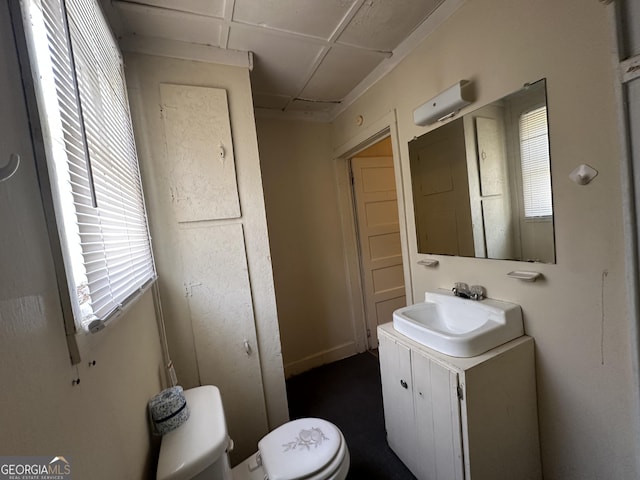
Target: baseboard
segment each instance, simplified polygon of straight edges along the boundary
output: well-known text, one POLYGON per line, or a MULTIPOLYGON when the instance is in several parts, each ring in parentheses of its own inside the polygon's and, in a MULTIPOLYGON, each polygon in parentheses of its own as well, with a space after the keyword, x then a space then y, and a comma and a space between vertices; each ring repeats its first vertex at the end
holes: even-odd
POLYGON ((357 347, 355 342, 349 342, 330 349, 308 356, 304 358, 284 365, 285 377, 286 378, 297 375, 317 367, 349 357, 358 353, 357 347))

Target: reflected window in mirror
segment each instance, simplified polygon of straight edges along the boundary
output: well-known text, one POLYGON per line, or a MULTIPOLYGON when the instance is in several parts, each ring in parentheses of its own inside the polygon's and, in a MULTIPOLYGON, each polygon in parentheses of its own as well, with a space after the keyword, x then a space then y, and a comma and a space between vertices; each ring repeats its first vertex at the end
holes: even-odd
POLYGON ((554 229, 545 80, 540 80, 499 100, 447 123, 409 142, 410 161, 418 253, 451 255, 550 263, 555 263, 554 229))
POLYGON ((523 195, 525 218, 548 217, 552 216, 552 200, 548 140, 547 110, 545 105, 524 113, 520 116, 519 125, 523 195))

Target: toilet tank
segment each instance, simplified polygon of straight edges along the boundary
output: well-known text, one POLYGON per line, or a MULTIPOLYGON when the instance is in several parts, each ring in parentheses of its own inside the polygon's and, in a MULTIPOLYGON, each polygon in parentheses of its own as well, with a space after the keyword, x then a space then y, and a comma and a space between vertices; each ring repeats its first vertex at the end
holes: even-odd
POLYGON ((202 386, 196 388, 185 390, 184 394, 190 411, 190 417, 186 422, 176 429, 166 434, 162 438, 156 477, 157 480, 231 480, 231 473, 227 451, 230 441, 228 434, 221 396, 218 388, 214 386, 202 386))

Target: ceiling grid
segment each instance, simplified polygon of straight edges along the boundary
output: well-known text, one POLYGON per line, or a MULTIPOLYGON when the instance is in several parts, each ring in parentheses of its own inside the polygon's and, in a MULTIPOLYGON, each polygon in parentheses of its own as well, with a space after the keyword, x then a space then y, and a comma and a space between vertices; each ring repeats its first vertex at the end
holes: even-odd
POLYGON ((215 57, 226 58, 237 52, 244 55, 241 64, 249 51, 249 64, 253 63, 251 77, 255 109, 306 115, 319 119, 331 119, 354 91, 363 89, 362 82, 383 65, 392 64, 394 51, 445 2, 460 4, 462 0, 364 0, 102 0, 106 8, 119 17, 114 27, 124 49, 156 44, 150 50, 157 51, 160 45, 172 45, 171 52, 214 50, 220 49, 229 53, 215 57))

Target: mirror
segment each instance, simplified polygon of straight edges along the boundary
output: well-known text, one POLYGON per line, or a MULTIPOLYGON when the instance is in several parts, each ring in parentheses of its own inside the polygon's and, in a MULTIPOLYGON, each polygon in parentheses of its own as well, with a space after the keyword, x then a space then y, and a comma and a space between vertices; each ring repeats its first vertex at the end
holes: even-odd
POLYGON ((555 263, 554 230, 546 94, 546 83, 544 79, 422 135, 409 142, 410 164, 418 248, 419 253, 516 260, 532 262, 555 263))

